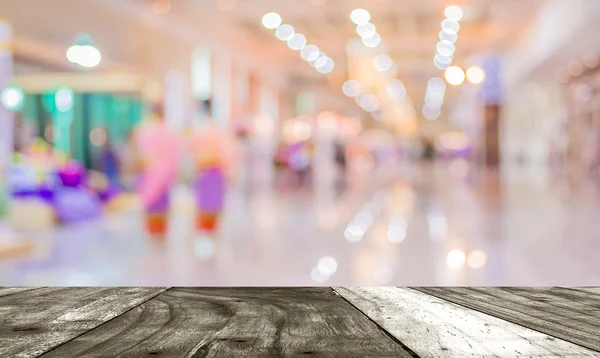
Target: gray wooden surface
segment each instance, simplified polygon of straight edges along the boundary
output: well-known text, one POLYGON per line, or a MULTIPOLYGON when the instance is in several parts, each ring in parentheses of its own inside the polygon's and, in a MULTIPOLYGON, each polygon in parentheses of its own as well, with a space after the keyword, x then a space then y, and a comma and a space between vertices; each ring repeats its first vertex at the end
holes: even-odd
POLYGON ((334 357, 600 357, 600 350, 597 345, 600 308, 600 288, 589 288, 337 288, 323 287, 291 288, 168 288, 132 287, 60 288, 56 287, 0 288, 0 357, 244 357, 311 356, 334 357))
POLYGON ((503 319, 594 350, 600 351, 600 294, 578 289, 552 287, 554 288, 478 288, 416 288, 420 291, 460 305, 486 313, 503 319))

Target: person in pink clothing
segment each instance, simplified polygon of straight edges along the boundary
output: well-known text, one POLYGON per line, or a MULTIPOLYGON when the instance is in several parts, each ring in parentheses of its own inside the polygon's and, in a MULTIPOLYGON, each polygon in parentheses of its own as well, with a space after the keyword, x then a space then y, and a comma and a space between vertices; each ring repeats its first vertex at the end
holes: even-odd
POLYGON ((228 184, 228 180, 234 172, 237 155, 237 149, 234 137, 223 128, 210 119, 211 104, 208 100, 205 104, 210 117, 202 122, 196 124, 192 132, 191 143, 191 151, 194 155, 196 175, 194 182, 195 199, 197 208, 196 221, 196 229, 203 232, 212 233, 217 229, 221 213, 224 207, 228 184))
POLYGON ((179 139, 171 133, 165 124, 162 107, 156 105, 153 117, 140 125, 136 130, 134 139, 140 153, 140 169, 141 173, 138 183, 138 192, 142 200, 146 213, 146 228, 150 235, 157 237, 163 237, 167 230, 167 220, 169 205, 169 192, 177 177, 179 150, 179 139))

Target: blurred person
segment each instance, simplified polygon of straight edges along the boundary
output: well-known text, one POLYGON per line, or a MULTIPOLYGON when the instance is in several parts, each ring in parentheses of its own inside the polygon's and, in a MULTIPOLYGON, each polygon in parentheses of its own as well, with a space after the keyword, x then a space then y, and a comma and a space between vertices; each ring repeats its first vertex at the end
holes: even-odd
POLYGON ((211 234, 215 232, 218 227, 219 221, 225 202, 229 179, 233 178, 235 171, 235 161, 238 155, 237 144, 233 136, 215 123, 212 119, 212 102, 208 99, 205 103, 205 110, 208 116, 204 121, 196 123, 192 131, 191 146, 191 151, 194 155, 196 172, 194 183, 195 199, 197 207, 196 220, 196 229, 200 232, 211 234))
POLYGON ((153 109, 153 117, 140 125, 135 131, 135 141, 137 148, 141 154, 139 158, 141 171, 137 187, 140 196, 146 213, 145 223, 148 233, 155 238, 163 238, 167 230, 167 219, 170 200, 169 192, 177 177, 179 150, 178 140, 168 129, 165 122, 162 105, 155 105, 153 109))
POLYGON ((312 163, 311 157, 312 151, 311 143, 307 141, 296 143, 290 146, 288 154, 288 164, 291 170, 296 174, 297 184, 299 186, 303 186, 307 184, 311 175, 312 163))
POLYGON ((338 186, 343 187, 346 183, 347 170, 347 166, 346 149, 343 143, 339 142, 335 146, 335 161, 338 167, 338 174, 339 172, 337 183, 338 186))
POLYGON ((110 182, 115 184, 119 183, 120 165, 120 161, 118 155, 116 151, 113 147, 108 137, 103 145, 99 157, 99 166, 101 170, 106 176, 110 182))
POLYGON ((436 155, 436 151, 434 143, 431 139, 424 138, 422 141, 423 141, 423 146, 422 159, 426 161, 431 161, 435 159, 436 155))

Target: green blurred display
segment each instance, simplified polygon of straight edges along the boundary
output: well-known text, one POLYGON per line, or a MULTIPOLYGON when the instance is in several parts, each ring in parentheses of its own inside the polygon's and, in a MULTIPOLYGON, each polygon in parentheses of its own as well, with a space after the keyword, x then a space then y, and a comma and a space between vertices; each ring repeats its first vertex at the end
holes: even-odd
MULTIPOLYGON (((141 120, 143 115, 143 105, 138 95, 120 95, 105 93, 75 93, 73 107, 71 111, 72 121, 69 131, 70 143, 66 146, 69 150, 72 157, 81 162, 88 168, 94 168, 94 159, 102 147, 98 139, 94 145, 90 136, 94 129, 100 129, 105 131, 108 144, 112 146, 119 146, 126 140, 128 135, 141 120)), ((31 125, 37 129, 37 135, 53 143, 53 132, 57 119, 61 114, 56 108, 53 92, 46 94, 26 94, 23 108, 21 112, 21 120, 31 125)))

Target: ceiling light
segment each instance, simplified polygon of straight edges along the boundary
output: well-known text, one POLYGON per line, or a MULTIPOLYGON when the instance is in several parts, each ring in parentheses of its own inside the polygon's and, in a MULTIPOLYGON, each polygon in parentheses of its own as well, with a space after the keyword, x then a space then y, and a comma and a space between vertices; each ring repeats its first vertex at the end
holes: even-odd
POLYGON ((435 88, 441 88, 445 89, 446 88, 446 84, 441 78, 437 77, 433 78, 428 81, 428 87, 432 89, 435 88))
POLYGON ((441 41, 439 42, 438 42, 436 47, 439 54, 446 57, 449 57, 453 55, 455 51, 455 47, 452 43, 441 41))
POLYGON ((357 25, 363 25, 368 23, 371 17, 369 12, 367 10, 361 9, 356 9, 351 12, 351 13, 350 17, 352 21, 353 22, 357 25))
POLYGON ((361 37, 366 38, 370 38, 374 36, 377 32, 376 31, 376 27, 372 23, 368 23, 366 24, 357 26, 357 32, 361 37))
POLYGON ((443 31, 451 35, 456 35, 458 32, 460 28, 459 24, 456 22, 448 19, 444 19, 446 20, 443 20, 441 26, 443 31))
POLYGON ((378 71, 382 72, 386 72, 390 70, 393 66, 393 62, 389 55, 384 54, 380 54, 376 56, 375 57, 373 61, 374 66, 378 71))
POLYGON ((288 40, 287 44, 290 49, 295 50, 297 51, 302 49, 306 46, 307 42, 306 38, 304 35, 300 34, 295 34, 292 38, 288 40))
POLYGON ((343 92, 346 96, 351 97, 356 97, 361 91, 361 83, 355 80, 348 80, 343 84, 342 89, 343 92))
POLYGON ((285 25, 282 25, 277 28, 275 33, 277 38, 283 41, 287 41, 291 39, 295 34, 295 30, 292 26, 288 24, 283 24, 285 25))
POLYGON ((309 62, 314 61, 319 57, 320 53, 320 52, 317 46, 313 45, 306 45, 301 51, 301 56, 304 60, 309 62))
POLYGON ((263 16, 262 21, 263 26, 267 28, 268 29, 275 29, 279 27, 282 23, 282 19, 280 15, 276 13, 272 12, 268 13, 263 16))
POLYGON ((14 86, 10 86, 5 88, 2 92, 0 96, 0 102, 4 108, 13 111, 17 111, 21 109, 23 105, 24 101, 24 94, 21 88, 14 86))
POLYGON ((325 58, 325 63, 321 66, 317 68, 317 71, 324 74, 332 72, 332 71, 334 67, 334 63, 332 59, 328 57, 325 58))
POLYGON ((466 72, 466 76, 469 82, 473 84, 478 84, 482 83, 485 79, 485 72, 481 67, 475 66, 471 66, 473 67, 468 68, 466 72))
POLYGON ((326 55, 322 54, 321 55, 314 63, 314 67, 317 69, 318 69, 324 66, 327 62, 328 57, 326 55))
POLYGON ((377 32, 375 35, 370 38, 361 38, 362 42, 366 47, 373 48, 378 47, 381 42, 381 37, 377 32))
POLYGON ((446 7, 445 12, 444 12, 446 17, 450 20, 457 22, 461 20, 463 16, 463 12, 461 8, 453 5, 451 6, 446 7))
POLYGON ((457 86, 463 83, 465 79, 465 74, 463 70, 459 67, 457 66, 451 66, 445 70, 445 75, 446 81, 450 84, 454 86, 457 86))
POLYGON ((455 43, 457 40, 458 36, 455 32, 451 34, 442 30, 441 30, 439 34, 439 36, 440 40, 452 43, 455 43))

